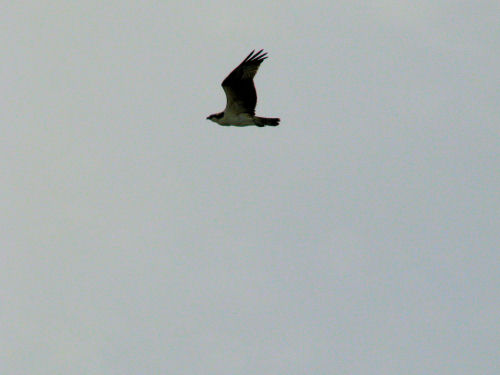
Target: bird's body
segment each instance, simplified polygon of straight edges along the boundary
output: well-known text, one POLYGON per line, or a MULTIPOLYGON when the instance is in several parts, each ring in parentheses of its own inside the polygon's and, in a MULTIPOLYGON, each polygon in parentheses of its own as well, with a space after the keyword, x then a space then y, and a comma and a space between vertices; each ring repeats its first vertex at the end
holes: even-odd
POLYGON ((241 64, 230 73, 223 82, 222 86, 225 92, 227 101, 225 110, 219 113, 213 114, 206 118, 223 126, 235 126, 242 127, 255 125, 260 127, 267 126, 278 126, 280 118, 267 118, 255 116, 255 109, 257 101, 257 97, 253 79, 262 61, 267 58, 267 54, 260 51, 255 54, 253 50, 241 64))
POLYGON ((214 118, 218 121, 213 121, 223 126, 232 126, 230 125, 239 126, 248 126, 255 125, 254 117, 247 113, 234 114, 225 112, 222 112, 222 117, 214 118))

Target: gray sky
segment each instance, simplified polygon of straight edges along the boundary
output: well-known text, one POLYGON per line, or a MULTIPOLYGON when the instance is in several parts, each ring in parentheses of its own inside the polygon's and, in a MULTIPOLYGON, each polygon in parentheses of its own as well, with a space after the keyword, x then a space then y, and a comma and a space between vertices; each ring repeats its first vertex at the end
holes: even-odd
POLYGON ((1 16, 2 71, 0 159, 1 176, 0 279, 0 374, 440 374, 498 374, 500 351, 499 295, 500 125, 500 4, 496 1, 290 1, 134 2, 122 1, 40 1, 3 3, 1 16), (225 128, 204 119, 223 109, 226 101, 219 82, 252 50, 263 48, 270 53, 256 77, 259 116, 282 117, 279 128, 225 128))

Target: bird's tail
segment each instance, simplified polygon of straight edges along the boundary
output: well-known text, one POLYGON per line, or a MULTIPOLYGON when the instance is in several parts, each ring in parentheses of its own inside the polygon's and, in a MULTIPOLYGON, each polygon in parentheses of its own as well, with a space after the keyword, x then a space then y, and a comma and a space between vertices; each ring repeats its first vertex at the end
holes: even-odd
POLYGON ((278 126, 280 121, 280 119, 278 118, 271 118, 259 117, 255 116, 254 118, 255 120, 255 124, 260 127, 267 126, 278 126))

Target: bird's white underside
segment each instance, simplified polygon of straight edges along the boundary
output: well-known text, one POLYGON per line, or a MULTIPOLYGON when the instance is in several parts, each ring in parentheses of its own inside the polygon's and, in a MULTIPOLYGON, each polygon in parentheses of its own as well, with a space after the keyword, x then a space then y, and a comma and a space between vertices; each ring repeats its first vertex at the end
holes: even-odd
POLYGON ((247 113, 233 114, 226 111, 223 117, 219 119, 213 119, 220 125, 227 126, 231 125, 236 126, 244 126, 255 125, 254 117, 247 113))

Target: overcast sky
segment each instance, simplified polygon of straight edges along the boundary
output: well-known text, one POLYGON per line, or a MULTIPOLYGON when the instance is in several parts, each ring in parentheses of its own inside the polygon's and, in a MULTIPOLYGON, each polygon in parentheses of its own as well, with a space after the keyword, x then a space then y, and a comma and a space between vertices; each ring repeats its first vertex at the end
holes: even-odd
POLYGON ((497 375, 500 364, 500 219, 500 3, 496 1, 205 1, 119 1, 32 1, 3 3, 1 17, 0 250, 0 373, 9 375, 42 374, 193 374, 242 375, 270 374, 497 375), (279 127, 224 128, 204 118, 226 106, 220 82, 254 48, 269 52, 255 79, 259 97, 257 115, 282 118, 279 127))

